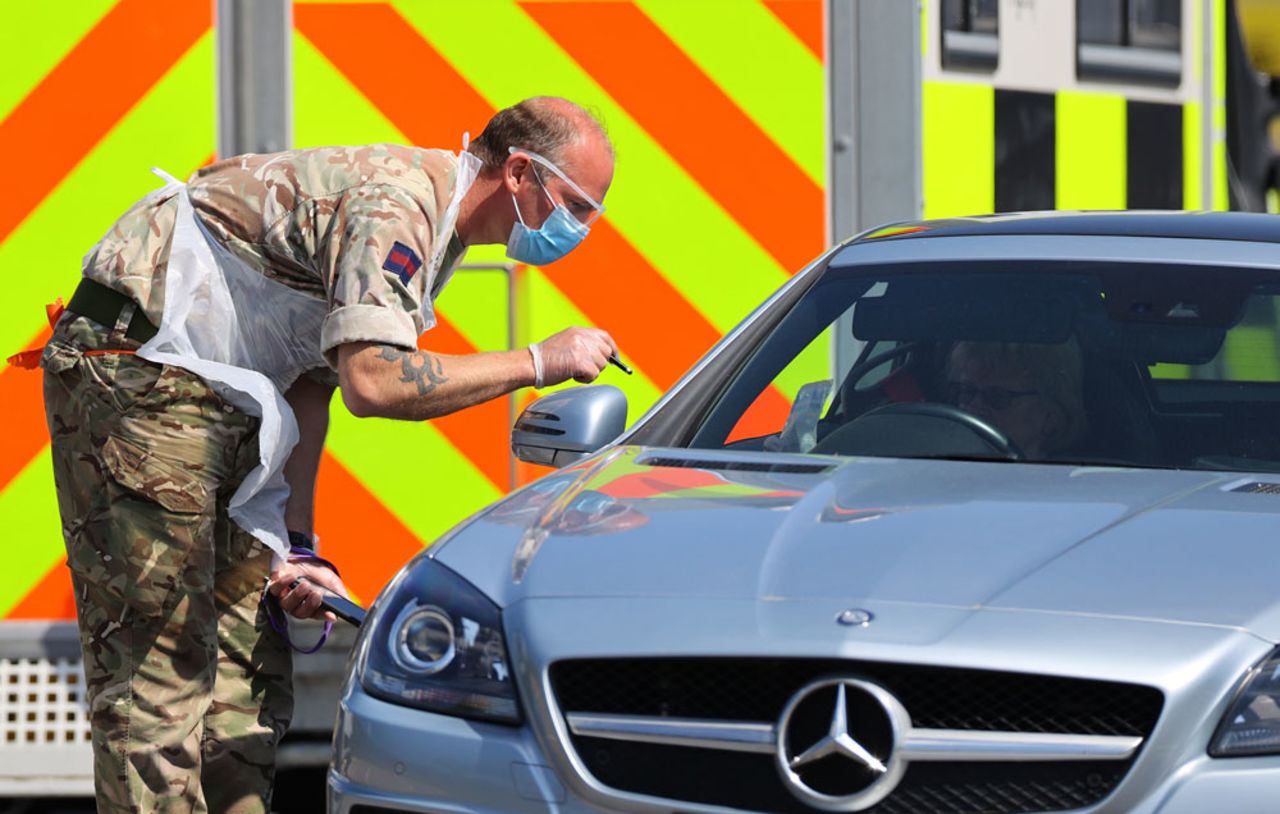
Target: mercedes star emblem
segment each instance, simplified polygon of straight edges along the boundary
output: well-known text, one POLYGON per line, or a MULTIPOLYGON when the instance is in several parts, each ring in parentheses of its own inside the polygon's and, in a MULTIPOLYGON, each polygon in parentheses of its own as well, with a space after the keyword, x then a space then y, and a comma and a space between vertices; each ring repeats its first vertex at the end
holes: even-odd
POLYGON ((828 756, 839 754, 862 763, 867 767, 878 773, 887 772, 887 767, 849 735, 847 719, 846 685, 840 682, 837 686, 836 704, 828 734, 815 744, 791 760, 789 765, 792 770, 828 756))
POLYGON ((873 621, 874 615, 871 611, 860 608, 850 608, 841 612, 837 617, 837 622, 842 625, 860 627, 866 627, 873 621))
POLYGON ((910 717, 899 701, 880 685, 854 678, 833 678, 816 681, 800 689, 789 701, 782 714, 777 731, 777 763, 784 783, 790 792, 804 803, 826 811, 851 812, 867 809, 891 793, 905 770, 905 762, 897 758, 896 746, 902 733, 910 728, 910 717))

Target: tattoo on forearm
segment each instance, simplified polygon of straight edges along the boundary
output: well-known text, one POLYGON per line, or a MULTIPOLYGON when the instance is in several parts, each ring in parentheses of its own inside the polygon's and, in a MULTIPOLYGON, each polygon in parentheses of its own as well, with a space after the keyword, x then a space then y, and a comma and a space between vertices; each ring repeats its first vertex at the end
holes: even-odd
POLYGON ((398 362, 401 366, 402 372, 400 381, 415 385, 420 396, 424 396, 449 380, 443 373, 443 366, 440 358, 431 354, 420 351, 406 352, 393 347, 383 346, 378 357, 392 363, 398 362))

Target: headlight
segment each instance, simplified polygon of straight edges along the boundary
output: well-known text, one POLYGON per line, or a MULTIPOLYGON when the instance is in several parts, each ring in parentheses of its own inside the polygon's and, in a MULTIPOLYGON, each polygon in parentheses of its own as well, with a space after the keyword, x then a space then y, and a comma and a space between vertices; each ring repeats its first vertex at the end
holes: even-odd
POLYGON ((1216 731, 1209 753, 1215 757, 1229 757, 1268 754, 1280 754, 1280 647, 1247 673, 1234 700, 1216 731))
POLYGON ((520 716, 497 606, 466 581, 430 557, 422 556, 410 563, 380 604, 365 651, 359 679, 368 694, 390 702, 445 714, 511 724, 519 724, 520 716))

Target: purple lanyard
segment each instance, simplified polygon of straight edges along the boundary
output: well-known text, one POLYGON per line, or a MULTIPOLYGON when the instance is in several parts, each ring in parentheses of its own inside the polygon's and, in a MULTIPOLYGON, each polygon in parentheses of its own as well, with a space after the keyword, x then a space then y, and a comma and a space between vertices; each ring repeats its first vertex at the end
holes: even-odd
MULTIPOLYGON (((304 654, 315 653, 324 645, 333 628, 333 622, 326 620, 323 631, 318 641, 308 650, 294 644, 289 634, 288 616, 280 606, 278 598, 269 592, 269 586, 264 589, 261 601, 272 629, 276 631, 294 651, 304 654)), ((320 557, 309 549, 298 546, 291 546, 286 558, 287 562, 293 563, 304 562, 313 562, 327 567, 340 577, 340 573, 332 562, 320 557)))

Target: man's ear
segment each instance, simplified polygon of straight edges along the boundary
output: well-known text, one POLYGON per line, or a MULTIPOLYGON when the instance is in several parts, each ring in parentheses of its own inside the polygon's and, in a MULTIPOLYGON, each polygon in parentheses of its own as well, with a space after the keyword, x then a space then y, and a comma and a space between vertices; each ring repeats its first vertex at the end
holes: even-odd
POLYGON ((503 165, 503 183, 509 193, 514 195, 526 180, 531 170, 531 160, 522 154, 516 153, 508 156, 503 165))

